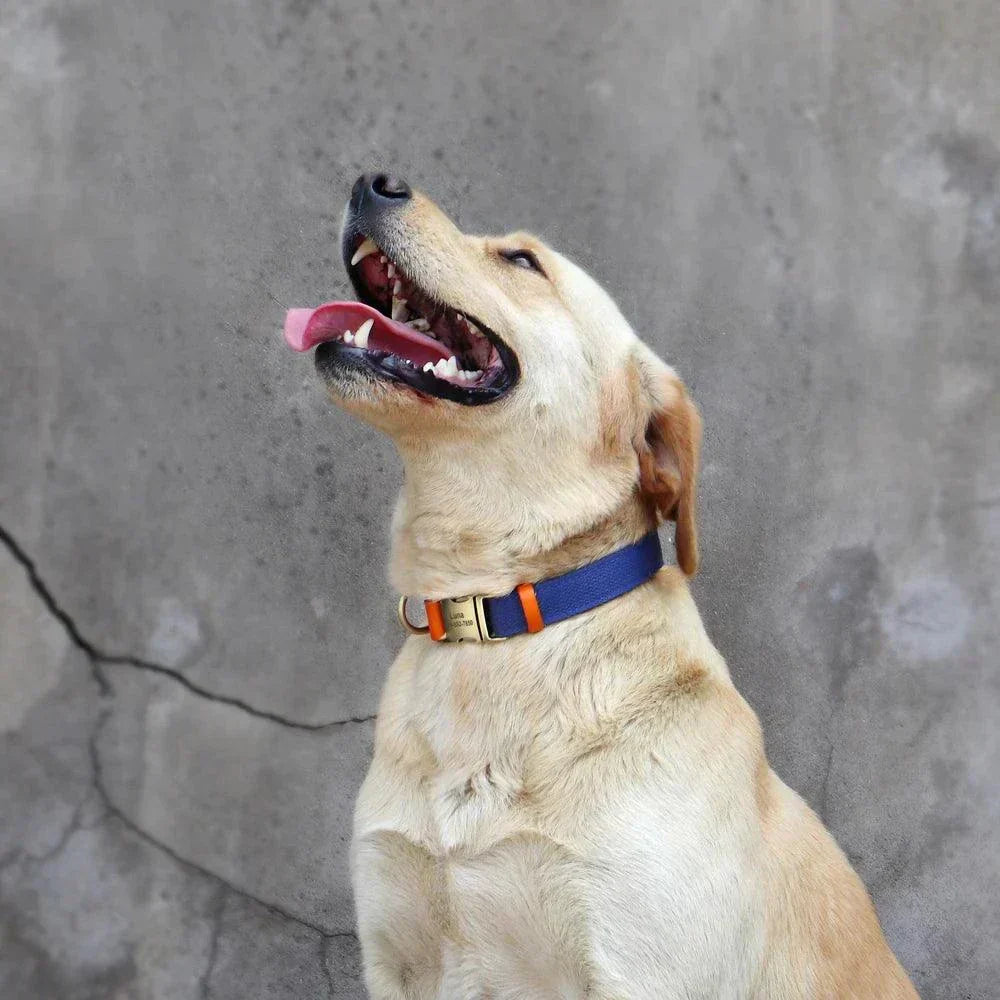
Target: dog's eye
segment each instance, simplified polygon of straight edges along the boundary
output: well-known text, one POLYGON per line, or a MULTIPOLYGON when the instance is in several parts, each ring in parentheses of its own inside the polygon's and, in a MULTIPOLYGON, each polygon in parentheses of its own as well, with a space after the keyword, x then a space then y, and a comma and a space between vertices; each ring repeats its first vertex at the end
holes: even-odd
POLYGON ((521 250, 501 250, 500 252, 503 257, 514 265, 528 270, 532 270, 544 276, 544 272, 536 256, 529 250, 519 249, 521 250))

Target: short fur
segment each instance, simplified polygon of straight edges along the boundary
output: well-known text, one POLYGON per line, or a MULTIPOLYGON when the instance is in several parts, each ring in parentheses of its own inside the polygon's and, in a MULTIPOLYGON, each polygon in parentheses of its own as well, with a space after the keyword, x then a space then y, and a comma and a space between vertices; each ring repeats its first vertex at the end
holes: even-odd
POLYGON ((700 419, 677 375, 640 342, 606 293, 581 270, 526 233, 497 239, 465 236, 429 200, 418 194, 399 215, 391 254, 424 289, 488 324, 519 356, 523 379, 505 399, 476 409, 423 398, 399 386, 360 379, 329 384, 335 401, 390 434, 405 465, 405 482, 393 517, 391 579, 401 592, 429 597, 499 593, 585 563, 642 536, 663 518, 674 519, 678 565, 618 600, 534 634, 487 644, 446 644, 411 636, 391 668, 380 705, 373 761, 356 805, 352 867, 365 980, 375 1000, 551 1000, 905 998, 917 996, 884 939, 866 890, 817 816, 767 766, 758 718, 733 686, 725 662, 707 637, 685 581, 698 564, 695 499, 700 419), (545 276, 512 266, 498 250, 525 247, 537 254, 545 276))

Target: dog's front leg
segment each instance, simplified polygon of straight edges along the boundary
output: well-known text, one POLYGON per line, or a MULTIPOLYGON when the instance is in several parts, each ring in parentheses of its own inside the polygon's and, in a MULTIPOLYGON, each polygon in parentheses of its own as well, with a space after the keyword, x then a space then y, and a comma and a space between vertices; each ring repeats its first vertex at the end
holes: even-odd
POLYGON ((439 996, 442 976, 442 954, 443 916, 435 861, 427 852, 399 833, 384 831, 356 837, 353 853, 353 879, 360 940, 366 985, 372 1000, 432 1000, 439 996))

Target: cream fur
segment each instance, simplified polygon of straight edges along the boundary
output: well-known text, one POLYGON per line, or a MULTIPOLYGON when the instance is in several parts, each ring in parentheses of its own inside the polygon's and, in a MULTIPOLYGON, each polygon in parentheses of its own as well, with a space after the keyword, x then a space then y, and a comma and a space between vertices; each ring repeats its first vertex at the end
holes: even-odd
MULTIPOLYGON (((706 635, 682 573, 673 567, 623 598, 540 632, 493 644, 437 644, 422 636, 408 639, 389 673, 380 707, 372 765, 357 802, 353 851, 353 874, 366 983, 375 1000, 718 998, 880 998, 917 996, 886 943, 865 889, 818 818, 769 770, 757 718, 732 685, 726 665, 706 635)), ((525 233, 494 240, 463 235, 428 199, 418 195, 397 223, 405 271, 443 300, 487 323, 516 351, 523 380, 505 399, 481 408, 422 401, 395 386, 369 385, 334 391, 336 402, 392 435, 405 465, 405 483, 393 518, 391 578, 402 592, 429 597, 498 593, 582 563, 641 536, 662 515, 677 519, 680 562, 692 571, 697 558, 692 518, 699 420, 675 374, 640 343, 606 293, 582 271, 525 233), (499 246, 534 249, 547 277, 515 268, 496 254, 499 246)))

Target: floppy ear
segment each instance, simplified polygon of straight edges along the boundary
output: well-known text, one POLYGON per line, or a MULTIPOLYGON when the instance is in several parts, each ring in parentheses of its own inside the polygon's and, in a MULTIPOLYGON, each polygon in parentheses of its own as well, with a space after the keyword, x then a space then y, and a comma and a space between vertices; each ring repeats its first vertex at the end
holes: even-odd
POLYGON ((643 419, 637 427, 633 442, 638 457, 640 490, 658 516, 676 521, 675 543, 678 565, 690 577, 697 571, 699 559, 695 508, 699 451, 701 436, 701 419, 683 384, 673 370, 649 352, 639 363, 643 419))

